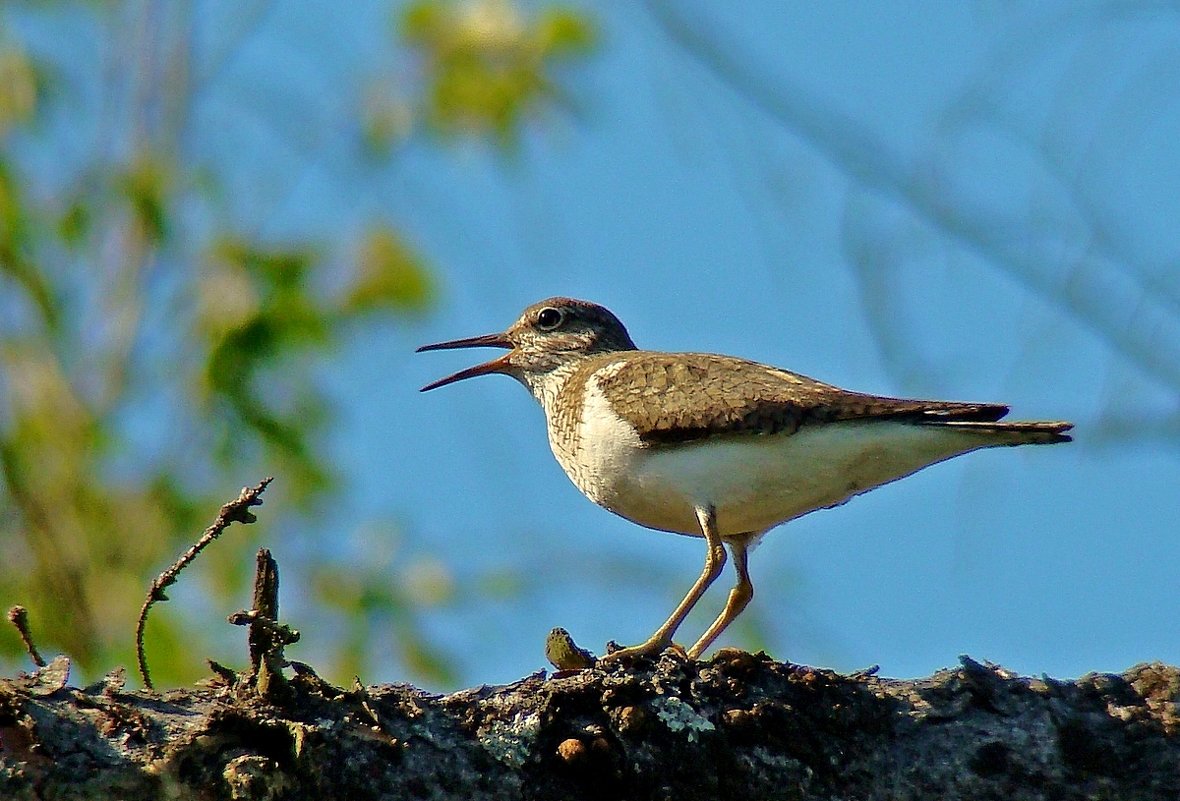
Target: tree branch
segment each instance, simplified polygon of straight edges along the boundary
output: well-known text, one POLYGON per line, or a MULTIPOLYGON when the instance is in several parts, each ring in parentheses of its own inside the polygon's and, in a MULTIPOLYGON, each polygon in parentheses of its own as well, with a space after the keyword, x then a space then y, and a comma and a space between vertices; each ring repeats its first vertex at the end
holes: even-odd
POLYGON ((27 677, 0 681, 0 797, 240 798, 619 799, 967 799, 1173 799, 1180 796, 1179 669, 1145 664, 1119 675, 1093 674, 1071 682, 1022 677, 963 657, 961 667, 915 681, 846 676, 726 649, 709 662, 693 663, 674 654, 552 678, 540 673, 504 687, 482 687, 437 697, 406 685, 336 689, 300 664, 283 704, 268 703, 242 678, 164 694, 122 693, 117 682, 79 690, 27 677))

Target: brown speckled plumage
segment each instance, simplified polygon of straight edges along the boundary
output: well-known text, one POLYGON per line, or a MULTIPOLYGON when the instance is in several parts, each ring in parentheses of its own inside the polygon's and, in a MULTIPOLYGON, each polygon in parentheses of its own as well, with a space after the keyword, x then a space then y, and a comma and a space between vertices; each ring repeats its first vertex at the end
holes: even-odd
POLYGON ((919 423, 998 420, 1009 410, 1004 405, 899 399, 851 392, 808 377, 736 357, 694 353, 667 353, 636 351, 615 356, 624 364, 599 381, 616 413, 635 427, 643 442, 654 445, 680 443, 715 436, 793 433, 803 425, 866 418, 904 419, 919 423))

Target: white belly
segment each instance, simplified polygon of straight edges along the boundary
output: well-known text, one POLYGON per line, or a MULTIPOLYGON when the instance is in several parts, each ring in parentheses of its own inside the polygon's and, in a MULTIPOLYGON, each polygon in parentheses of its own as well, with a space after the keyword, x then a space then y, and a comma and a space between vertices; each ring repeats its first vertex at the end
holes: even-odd
POLYGON ((723 536, 761 532, 813 510, 838 505, 857 494, 908 475, 924 467, 989 444, 984 437, 955 429, 887 422, 847 422, 806 427, 793 434, 706 440, 685 445, 644 447, 622 422, 599 417, 599 423, 587 423, 577 458, 558 458, 575 484, 594 502, 645 527, 700 536, 694 507, 712 504, 723 536))

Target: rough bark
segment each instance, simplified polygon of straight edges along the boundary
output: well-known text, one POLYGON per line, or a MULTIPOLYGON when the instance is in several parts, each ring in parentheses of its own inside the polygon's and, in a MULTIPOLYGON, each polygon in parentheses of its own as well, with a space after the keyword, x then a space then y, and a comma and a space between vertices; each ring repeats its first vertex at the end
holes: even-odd
POLYGON ((669 652, 657 659, 551 676, 542 672, 504 687, 480 687, 440 697, 401 684, 343 690, 327 685, 304 665, 262 697, 253 681, 224 670, 203 686, 159 693, 124 692, 119 675, 81 691, 64 685, 66 667, 60 659, 33 675, 0 681, 0 798, 249 799, 677 799, 1107 799, 1180 799, 1180 669, 1157 664, 1141 665, 1121 675, 1098 674, 1067 682, 1022 677, 964 658, 962 666, 919 681, 890 680, 864 674, 848 676, 725 650, 710 661, 693 663, 669 652))

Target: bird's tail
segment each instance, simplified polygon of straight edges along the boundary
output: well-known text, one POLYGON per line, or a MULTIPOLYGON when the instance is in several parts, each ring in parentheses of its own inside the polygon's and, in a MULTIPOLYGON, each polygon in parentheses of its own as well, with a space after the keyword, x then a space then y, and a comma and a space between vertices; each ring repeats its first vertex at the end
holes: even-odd
POLYGON ((1073 428, 1073 423, 1062 421, 1029 421, 1009 422, 987 421, 930 421, 930 425, 956 429, 964 432, 977 433, 991 441, 987 444, 995 445, 1052 444, 1072 441, 1072 437, 1066 433, 1073 428))

